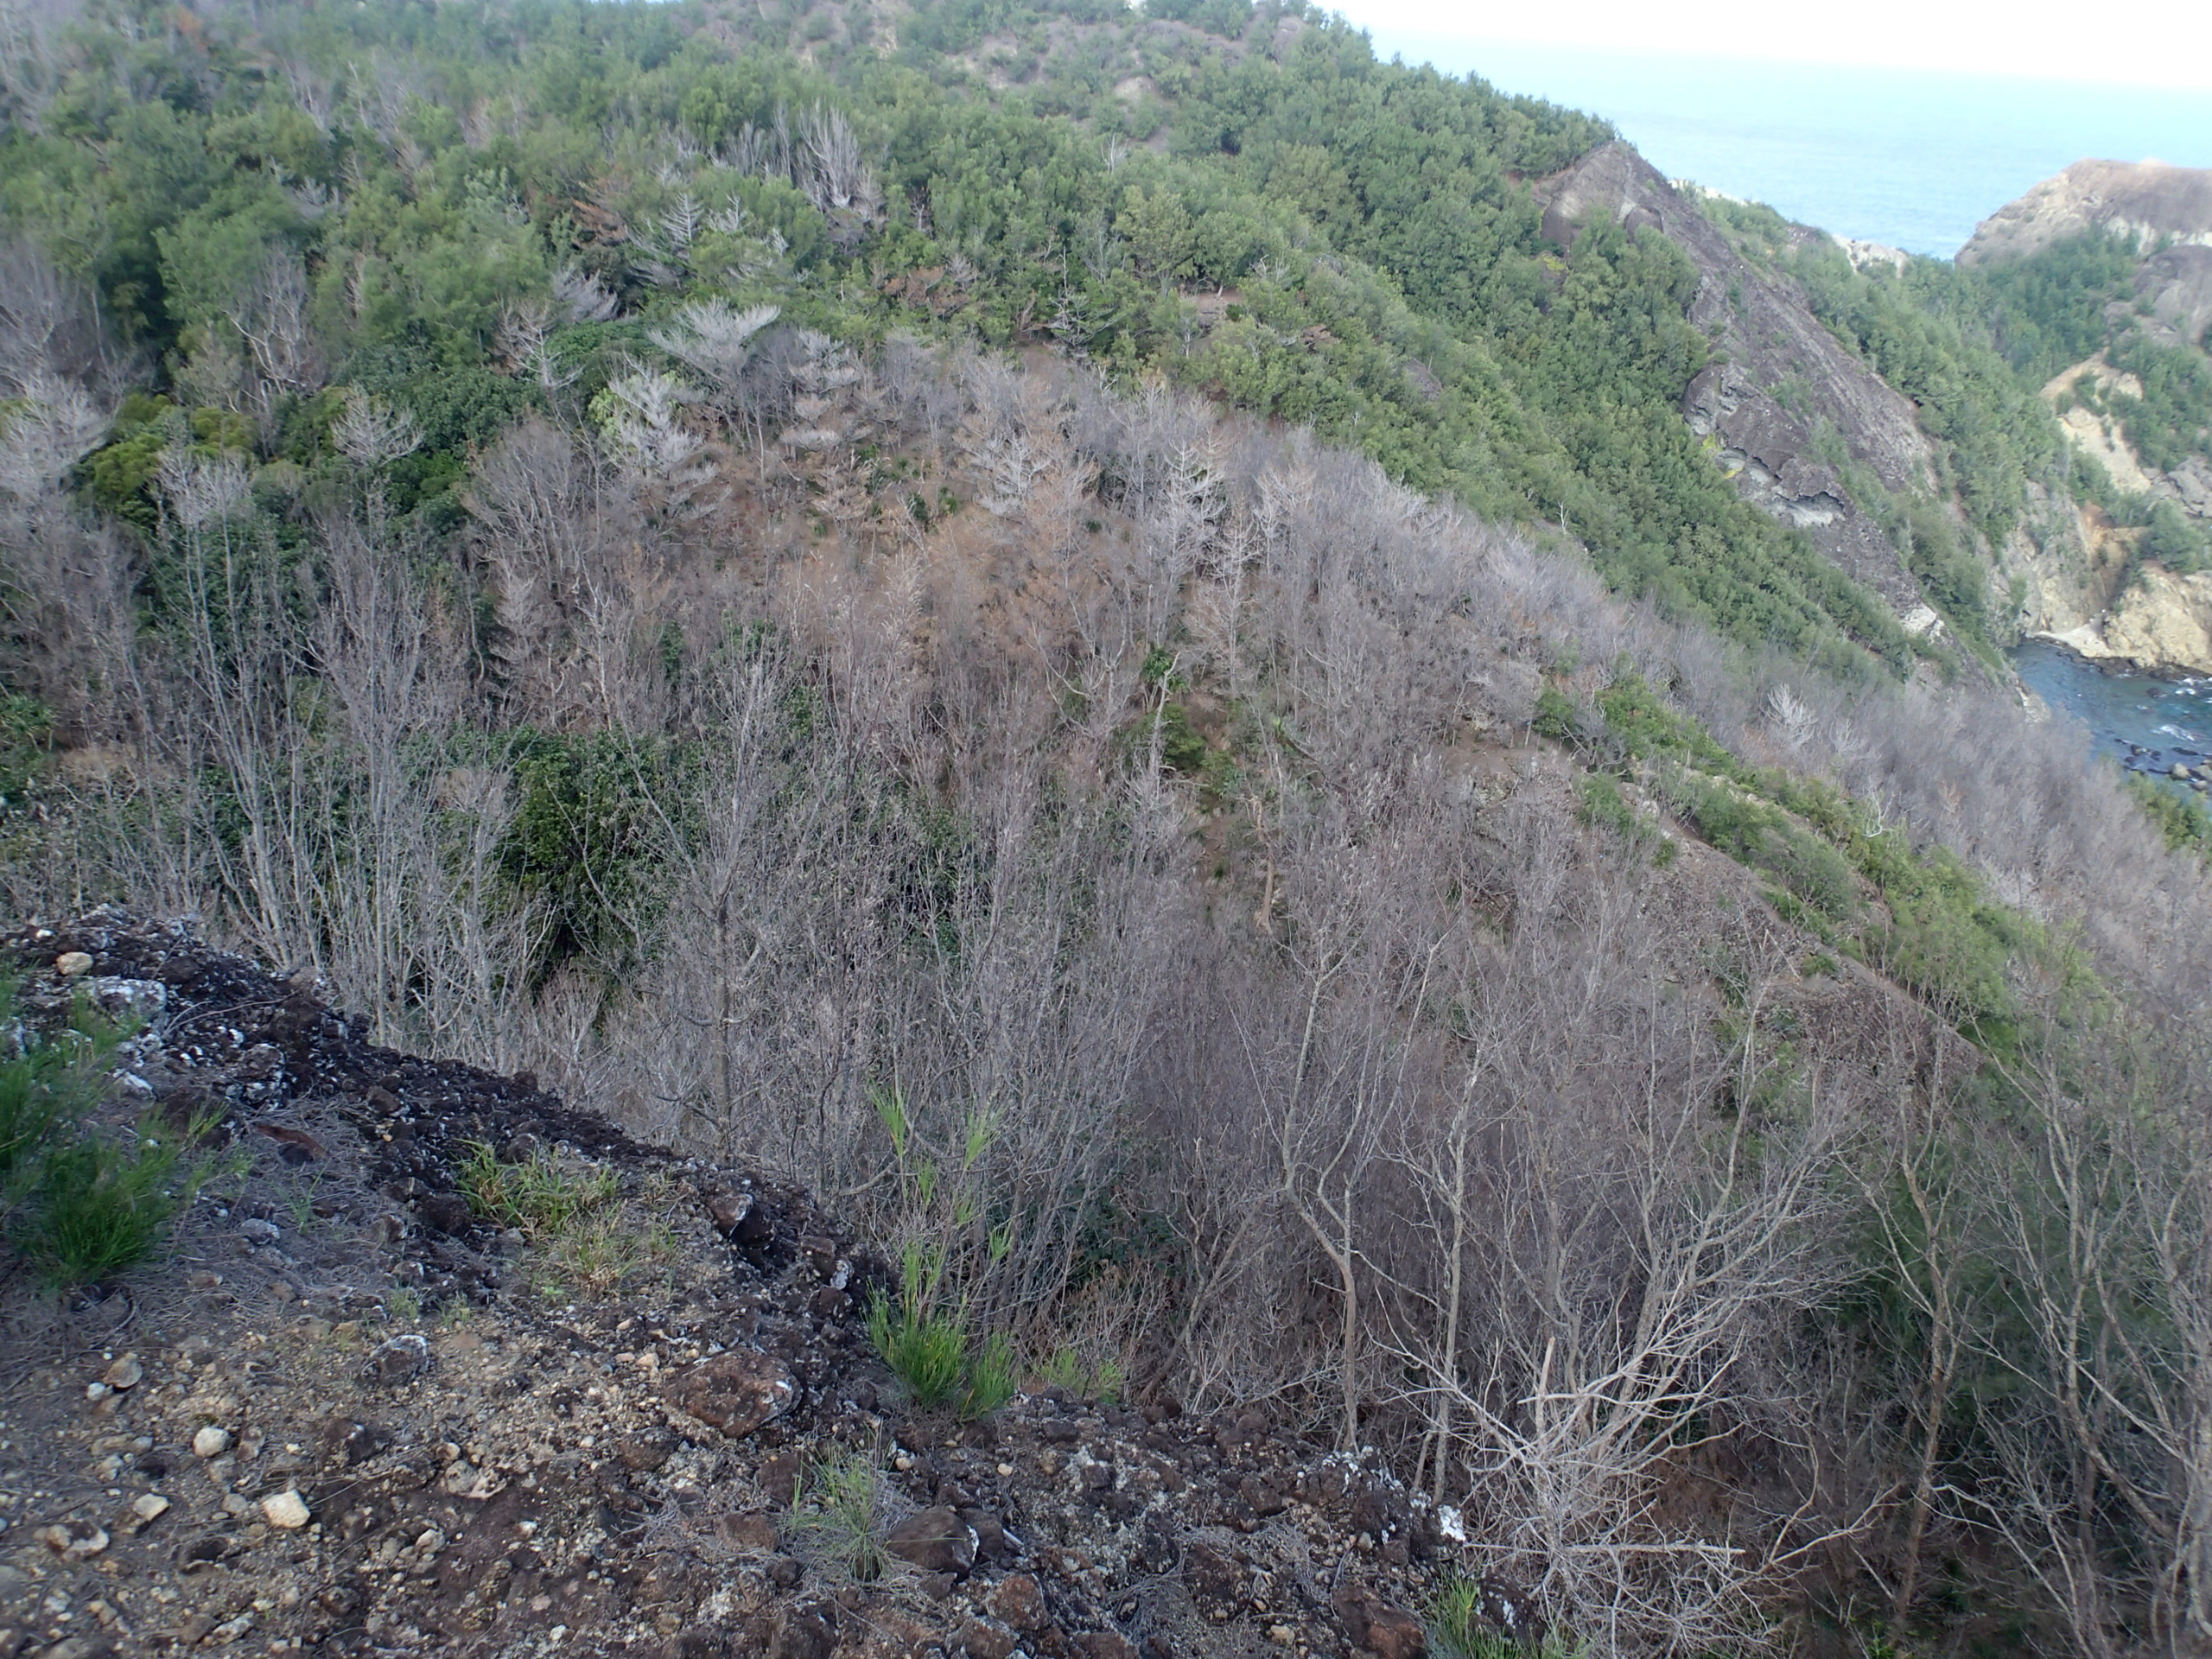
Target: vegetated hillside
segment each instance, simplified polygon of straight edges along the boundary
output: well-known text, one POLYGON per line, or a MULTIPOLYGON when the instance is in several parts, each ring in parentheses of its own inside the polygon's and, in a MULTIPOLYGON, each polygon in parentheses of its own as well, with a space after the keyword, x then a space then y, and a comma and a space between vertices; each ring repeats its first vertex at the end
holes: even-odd
MULTIPOLYGON (((238 402, 243 371, 307 406, 329 374, 370 390, 411 389, 428 442, 410 478, 435 500, 466 449, 517 400, 484 366, 538 349, 588 401, 654 295, 702 283, 742 304, 775 302, 845 339, 912 327, 1059 345, 1126 378, 1150 370, 1364 449, 1402 481, 1492 516, 1554 526, 1589 550, 1610 581, 1749 644, 1777 643, 1847 672, 1952 647, 1898 629, 1929 570, 2009 527, 2003 507, 1957 528, 1892 400, 1833 359, 1788 281, 1725 268, 1619 219, 1569 236, 1543 218, 1544 185, 1608 137, 1588 118, 1374 60, 1363 37, 1294 11, 1134 15, 1115 7, 994 10, 949 4, 892 16, 826 5, 787 15, 562 13, 427 25, 383 12, 279 19, 260 60, 222 28, 124 54, 176 84, 176 100, 109 99, 55 29, 15 76, 7 213, 49 257, 100 289, 105 316, 157 358, 200 367, 163 390, 177 408, 238 402), (1682 420, 1684 391, 1715 356, 1758 352, 1729 382, 1732 409, 1751 382, 1763 448, 1737 479, 1804 473, 1777 499, 1739 504, 1718 452, 1682 420), (1833 463, 1848 458, 1913 499, 1965 550, 1878 543, 1833 463), (1834 555, 1891 601, 1837 575, 1834 555)), ((163 407, 141 403, 92 467, 111 510, 145 515, 144 466, 163 407)), ((1970 644, 2004 631, 1975 584, 1954 581, 1931 595, 1970 644)), ((290 432, 245 444, 311 471, 327 399, 290 432)))
MULTIPOLYGON (((1461 1517, 1453 1566, 1506 1589, 1560 1645, 1625 1653, 1951 1640, 2190 1643, 2205 1356, 2204 883, 2066 732, 2026 725, 2008 699, 1868 666, 1905 636, 1806 538, 1742 499, 1679 408, 1706 363, 1691 313, 1732 270, 1754 319, 1808 293, 1842 340, 1925 369, 1924 453, 1970 521, 2024 448, 1974 410, 2041 411, 2001 357, 1907 282, 1865 285, 1750 209, 1694 264, 1653 226, 1572 208, 1637 168, 1579 119, 1373 61, 1355 36, 1286 16, 357 10, 264 17, 77 18, 10 60, 9 577, 7 867, 13 906, 54 918, 122 899, 328 982, 369 1038, 536 1078, 632 1134, 805 1188, 899 1268, 876 1333, 1042 1377, 1065 1360, 1160 1411, 1247 1412, 1377 1459, 1461 1517), (1605 576, 1530 529, 1565 505, 1605 576), (1275 164, 1311 169, 1319 205, 1290 213, 1275 164), (1196 143, 1163 111, 1243 112, 1196 143)), ((121 1274, 54 1243, 77 1183, 159 1222, 171 1132, 71 1118, 9 1166, 12 1243, 79 1290, 121 1274)), ((1825 378, 1782 410, 1861 507, 1859 456, 1814 419, 1856 372, 1808 335, 1825 378)), ((1980 568, 1934 487, 1885 507, 1929 569, 1980 568)))
POLYGON ((2212 589, 2201 578, 2212 532, 2212 364, 2203 347, 2212 309, 2212 253, 2201 244, 2212 227, 2201 209, 2207 175, 2183 169, 2085 162, 1992 216, 1955 266, 1919 260, 1894 277, 1850 273, 1834 253, 1796 254, 1795 263, 1818 312, 1891 381, 1921 403, 1924 425, 1949 436, 1965 497, 2018 509, 2021 528, 2000 561, 2021 627, 2056 636, 2086 654, 2193 673, 2212 669, 2212 589), (2008 485, 2015 457, 2049 444, 2047 425, 2031 393, 2058 416, 2066 447, 2056 476, 2030 468, 2008 485))

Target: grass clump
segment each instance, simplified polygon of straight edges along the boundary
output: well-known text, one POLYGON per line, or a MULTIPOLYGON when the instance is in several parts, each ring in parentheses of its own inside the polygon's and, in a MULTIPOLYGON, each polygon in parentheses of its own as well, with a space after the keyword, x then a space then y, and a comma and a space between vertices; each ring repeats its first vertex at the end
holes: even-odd
POLYGON ((1497 1628, 1484 1615, 1482 1590, 1478 1580, 1455 1571, 1446 1571, 1423 1611, 1431 1650, 1449 1659, 1586 1659, 1587 1648, 1554 1631, 1534 1642, 1497 1628))
POLYGON ((521 1231, 534 1244, 562 1235, 615 1202, 620 1185, 612 1169, 575 1169, 540 1153, 523 1160, 504 1164, 487 1141, 471 1141, 456 1174, 473 1210, 489 1221, 521 1231))
POLYGON ((470 1142, 455 1176, 474 1211, 488 1221, 519 1232, 541 1259, 540 1294, 557 1300, 573 1285, 596 1297, 612 1294, 635 1274, 674 1255, 674 1238, 665 1224, 634 1216, 621 1201, 620 1178, 613 1169, 575 1165, 542 1154, 505 1163, 488 1142, 470 1142))
POLYGON ((837 1567, 855 1582, 868 1583, 881 1578, 891 1562, 883 1541, 886 1522, 884 1486, 880 1471, 862 1454, 831 1453, 811 1465, 793 1512, 794 1528, 812 1554, 837 1567))
POLYGON ((191 1150, 208 1125, 200 1122, 183 1131, 152 1117, 129 1129, 97 1124, 92 1116, 113 1095, 109 1064, 128 1030, 102 1017, 80 998, 67 1028, 49 1038, 33 1032, 15 1016, 13 984, 0 985, 0 1042, 14 1051, 0 1065, 0 1209, 9 1243, 48 1287, 57 1290, 107 1281, 156 1255, 191 1197, 216 1171, 215 1163, 191 1150))
POLYGON ((1040 1377, 1048 1385, 1056 1386, 1080 1398, 1110 1402, 1118 1401, 1124 1380, 1122 1368, 1111 1360, 1089 1361, 1074 1346, 1063 1346, 1056 1350, 1040 1366, 1040 1377))
POLYGON ((942 1259, 919 1246, 909 1246, 902 1256, 902 1284, 898 1296, 878 1294, 869 1306, 867 1321, 871 1341, 916 1406, 926 1408, 953 1402, 962 1421, 973 1421, 1001 1408, 1019 1389, 1021 1371, 1013 1343, 1002 1333, 993 1333, 977 1341, 972 1337, 964 1309, 944 1306, 938 1294, 943 1280, 942 1259))

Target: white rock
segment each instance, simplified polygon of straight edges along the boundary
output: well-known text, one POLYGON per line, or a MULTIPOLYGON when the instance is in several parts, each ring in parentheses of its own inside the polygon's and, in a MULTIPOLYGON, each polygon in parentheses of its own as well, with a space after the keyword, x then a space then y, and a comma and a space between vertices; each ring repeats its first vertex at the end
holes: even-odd
POLYGON ((115 1390, 127 1390, 136 1386, 143 1377, 143 1365, 135 1353, 126 1353, 108 1366, 101 1380, 115 1390))
POLYGON ((66 977, 74 977, 89 971, 92 965, 92 957, 82 951, 70 951, 60 954, 55 960, 54 966, 57 972, 66 977))
POLYGON ((288 1491, 263 1499, 261 1506, 264 1516, 270 1526, 282 1529, 295 1529, 305 1526, 311 1517, 308 1505, 296 1489, 288 1491))
POLYGON ((149 1492, 137 1497, 131 1505, 132 1511, 141 1525, 148 1524, 157 1519, 171 1507, 170 1500, 159 1494, 149 1492))
POLYGON ((232 1439, 227 1429, 212 1425, 203 1427, 195 1433, 192 1444, 194 1453, 202 1459, 212 1459, 219 1456, 229 1449, 232 1439))

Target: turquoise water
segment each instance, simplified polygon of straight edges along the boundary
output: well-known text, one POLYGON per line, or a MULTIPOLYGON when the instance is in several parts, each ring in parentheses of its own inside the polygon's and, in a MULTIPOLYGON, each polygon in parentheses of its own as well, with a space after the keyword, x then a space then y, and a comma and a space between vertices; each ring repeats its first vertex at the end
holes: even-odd
POLYGON ((1795 220, 1923 254, 1950 257, 1982 218, 2077 159, 2091 156, 2212 168, 2212 94, 1912 72, 1627 54, 1509 42, 1481 43, 1371 29, 1376 51, 1456 73, 1477 73, 1504 91, 1538 96, 1606 118, 1665 174, 1770 205, 1795 220))

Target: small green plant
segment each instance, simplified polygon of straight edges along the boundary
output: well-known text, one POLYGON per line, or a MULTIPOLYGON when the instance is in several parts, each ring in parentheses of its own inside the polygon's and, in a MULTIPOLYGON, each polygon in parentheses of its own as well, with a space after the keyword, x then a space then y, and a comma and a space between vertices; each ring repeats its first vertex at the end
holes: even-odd
POLYGON ((613 1294, 634 1274, 675 1254, 674 1236, 664 1223, 642 1222, 622 1205, 619 1177, 612 1169, 581 1167, 541 1154, 505 1164, 487 1143, 471 1142, 455 1175, 474 1212, 502 1226, 515 1229, 540 1256, 539 1290, 550 1300, 561 1300, 573 1286, 601 1298, 613 1294))
POLYGON ((1117 1400, 1124 1380, 1120 1366, 1110 1360, 1090 1363, 1073 1346, 1064 1346, 1057 1350, 1040 1367, 1041 1381, 1083 1398, 1108 1402, 1117 1400))
POLYGON ((523 1232, 526 1239, 536 1244, 569 1232, 585 1218, 613 1205, 619 1193, 619 1180, 612 1169, 573 1169, 542 1154, 518 1162, 502 1163, 488 1142, 470 1142, 456 1174, 473 1210, 487 1219, 523 1232))
POLYGON ((1476 1580, 1455 1571, 1444 1573, 1425 1611, 1432 1648, 1459 1659, 1478 1659, 1488 1644, 1497 1640, 1496 1635, 1482 1621, 1480 1586, 1476 1580))
POLYGON ((386 1300, 386 1308, 391 1321, 404 1325, 414 1325, 421 1319, 423 1304, 419 1294, 409 1287, 394 1289, 386 1300))
POLYGON ((976 1346, 968 1357, 965 1385, 959 1413, 963 1421, 972 1421, 988 1415, 1007 1402, 1018 1390, 1021 1378, 1019 1358, 1011 1338, 1002 1332, 995 1332, 976 1346))
POLYGON ((884 1493, 881 1475, 872 1461, 860 1454, 833 1453, 814 1463, 809 1471, 793 1515, 796 1530, 815 1554, 839 1567, 855 1581, 867 1583, 880 1578, 891 1562, 884 1546, 884 1493))
POLYGON ((1011 1399, 1020 1386, 1020 1367, 1012 1340, 1000 1332, 973 1342, 964 1308, 945 1308, 939 1294, 944 1273, 942 1253, 911 1243, 902 1254, 901 1288, 896 1296, 878 1294, 869 1306, 867 1322, 871 1341, 916 1406, 928 1408, 955 1401, 957 1415, 964 1421, 987 1415, 1011 1399))
POLYGON ((1540 1641, 1529 1642, 1491 1624, 1483 1615, 1479 1582, 1456 1571, 1446 1570, 1424 1610, 1432 1650, 1455 1659, 1585 1659, 1586 1646, 1556 1632, 1548 1633, 1540 1641))
POLYGON ((899 1297, 878 1294, 868 1310, 868 1326, 872 1343, 918 1406, 936 1406, 950 1397, 960 1384, 967 1349, 965 1321, 956 1313, 930 1308, 921 1288, 923 1275, 918 1266, 919 1247, 909 1247, 904 1266, 905 1284, 899 1297))
POLYGON ((0 1214, 14 1248, 54 1289, 105 1281, 154 1255, 193 1195, 218 1173, 218 1163, 191 1150, 213 1124, 199 1120, 183 1130, 152 1117, 130 1129, 92 1123, 92 1116, 111 1096, 108 1065, 128 1030, 102 1017, 80 998, 64 1032, 43 1038, 13 1020, 13 986, 0 983, 0 1023, 12 1025, 13 1057, 0 1065, 0 1214))

